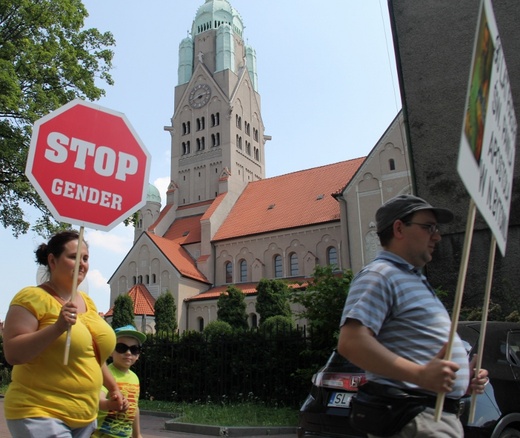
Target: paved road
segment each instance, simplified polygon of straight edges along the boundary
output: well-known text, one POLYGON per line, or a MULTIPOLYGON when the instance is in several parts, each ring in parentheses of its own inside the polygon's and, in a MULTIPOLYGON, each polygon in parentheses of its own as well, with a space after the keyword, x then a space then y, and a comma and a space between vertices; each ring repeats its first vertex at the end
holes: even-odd
MULTIPOLYGON (((216 431, 209 431, 203 434, 200 433, 182 432, 170 430, 166 430, 165 424, 168 419, 167 417, 146 414, 141 416, 140 420, 141 424, 141 431, 143 438, 207 438, 210 436, 219 436, 218 430, 216 431)), ((3 398, 0 398, 0 437, 5 438, 10 436, 7 427, 4 414, 3 398)), ((270 433, 264 432, 260 435, 252 436, 251 431, 244 431, 243 434, 229 433, 229 436, 236 437, 246 436, 249 438, 266 438, 264 437, 270 433)), ((290 433, 292 434, 275 434, 276 438, 295 438, 296 434, 290 433)), ((195 427, 194 432, 198 431, 195 427)))

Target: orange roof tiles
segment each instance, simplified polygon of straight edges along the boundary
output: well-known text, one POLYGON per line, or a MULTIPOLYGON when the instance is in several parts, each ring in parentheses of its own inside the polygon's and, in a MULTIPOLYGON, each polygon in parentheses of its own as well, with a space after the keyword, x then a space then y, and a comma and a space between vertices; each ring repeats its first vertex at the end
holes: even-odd
POLYGON ((150 293, 146 287, 142 284, 137 284, 130 290, 128 294, 132 299, 134 303, 134 315, 154 315, 155 313, 154 308, 156 300, 150 293))
POLYGON ((201 229, 200 222, 202 215, 196 215, 182 218, 177 218, 170 226, 163 237, 170 240, 174 241, 180 245, 193 243, 197 243, 201 241, 201 229))
POLYGON ((359 158, 296 172, 249 183, 235 204, 230 213, 214 237, 215 241, 303 226, 339 220, 340 216, 339 204, 331 195, 352 178, 365 159, 359 158))
MULTIPOLYGON (((138 316, 143 315, 155 315, 154 307, 155 303, 155 299, 148 290, 145 285, 141 284, 137 284, 132 287, 128 293, 132 300, 134 304, 134 315, 138 316)), ((113 316, 113 305, 109 310, 104 316, 113 316)))
MULTIPOLYGON (((215 287, 210 289, 206 291, 191 297, 185 299, 186 302, 193 301, 212 299, 218 298, 223 292, 225 292, 230 285, 228 284, 215 287)), ((258 282, 255 283, 245 283, 233 284, 233 286, 241 290, 246 296, 254 294, 258 291, 256 289, 258 282)), ((308 279, 302 278, 293 278, 287 280, 289 288, 297 289, 306 287, 308 284, 308 279)))
POLYGON ((206 211, 201 219, 201 220, 205 220, 210 218, 213 213, 220 204, 225 197, 227 193, 221 193, 215 198, 210 206, 206 211))
MULTIPOLYGON (((146 232, 147 235, 182 275, 202 282, 209 283, 205 276, 197 269, 195 261, 191 256, 179 243, 187 243, 182 241, 184 237, 188 238, 189 235, 183 236, 182 234, 178 236, 177 232, 185 228, 182 227, 176 229, 176 233, 172 230, 177 222, 176 220, 166 235, 171 232, 170 238, 160 237, 152 233, 146 232)), ((191 230, 195 232, 198 230, 200 242, 200 227, 191 230)), ((184 225, 186 225, 187 221, 184 221, 184 225)), ((177 221, 181 222, 182 218, 177 221)))

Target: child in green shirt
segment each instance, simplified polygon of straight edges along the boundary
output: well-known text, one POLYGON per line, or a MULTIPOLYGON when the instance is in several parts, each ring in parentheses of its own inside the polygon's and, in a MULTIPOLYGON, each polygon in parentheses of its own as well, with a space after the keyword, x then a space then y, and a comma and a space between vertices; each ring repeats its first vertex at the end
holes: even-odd
POLYGON ((117 341, 115 349, 112 355, 113 361, 108 367, 115 378, 121 392, 127 401, 127 409, 123 411, 117 411, 116 402, 107 398, 106 387, 102 389, 100 396, 98 422, 97 429, 91 437, 104 438, 113 437, 142 438, 140 431, 139 412, 138 404, 140 387, 138 376, 129 368, 138 360, 142 343, 146 340, 146 334, 139 332, 133 325, 128 325, 115 329, 117 341))

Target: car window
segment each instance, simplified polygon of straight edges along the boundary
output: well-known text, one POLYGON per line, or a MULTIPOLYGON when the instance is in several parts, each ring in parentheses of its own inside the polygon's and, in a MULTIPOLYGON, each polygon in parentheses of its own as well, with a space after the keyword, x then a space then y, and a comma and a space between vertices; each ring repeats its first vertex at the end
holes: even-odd
POLYGON ((516 331, 513 331, 508 334, 507 343, 507 358, 509 363, 517 367, 520 367, 520 332, 516 331))

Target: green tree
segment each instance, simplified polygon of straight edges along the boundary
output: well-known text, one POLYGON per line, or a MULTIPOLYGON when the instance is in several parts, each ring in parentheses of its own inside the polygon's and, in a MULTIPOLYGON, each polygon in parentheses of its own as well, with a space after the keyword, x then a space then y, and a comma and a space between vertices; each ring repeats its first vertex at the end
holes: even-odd
POLYGON ((221 294, 217 302, 217 316, 218 320, 228 322, 234 329, 247 329, 248 327, 245 300, 243 292, 235 286, 229 286, 224 293, 221 294))
POLYGON ((203 333, 209 341, 211 341, 223 336, 232 334, 233 330, 232 326, 227 322, 220 320, 216 320, 207 324, 203 331, 203 333))
POLYGON ((318 265, 315 269, 307 288, 303 291, 296 294, 292 297, 293 302, 303 305, 304 310, 299 313, 300 317, 307 319, 311 330, 315 350, 322 350, 328 357, 330 350, 336 346, 339 329, 339 325, 344 305, 353 276, 350 270, 339 273, 333 271, 333 266, 327 266, 323 267, 318 265))
POLYGON ((267 318, 263 323, 261 327, 263 332, 269 335, 274 335, 285 334, 291 333, 294 328, 294 322, 291 317, 287 316, 278 315, 267 318))
POLYGON ((257 293, 256 310, 260 317, 260 326, 269 318, 276 316, 291 317, 292 313, 290 307, 289 299, 290 293, 289 288, 284 281, 275 279, 261 279, 257 286, 257 293))
POLYGON ((158 333, 164 332, 165 333, 174 333, 177 329, 177 318, 176 316, 177 310, 174 297, 170 292, 163 292, 157 299, 154 307, 155 317, 155 331, 158 333))
POLYGON ((114 303, 113 312, 112 324, 111 324, 114 329, 130 324, 135 326, 134 304, 131 298, 128 294, 122 294, 117 297, 114 303))
POLYGON ((75 98, 95 101, 106 93, 95 82, 101 80, 112 86, 113 81, 109 73, 112 66, 113 51, 108 48, 115 44, 112 34, 108 32, 102 33, 95 28, 83 29, 84 21, 88 14, 81 0, 1 0, 0 5, 0 197, 2 201, 0 208, 0 222, 5 229, 11 227, 14 237, 28 232, 30 225, 23 209, 27 207, 35 208, 41 216, 36 218, 32 228, 37 232, 45 235, 63 226, 56 223, 43 202, 25 176, 25 168, 33 122, 75 98))

